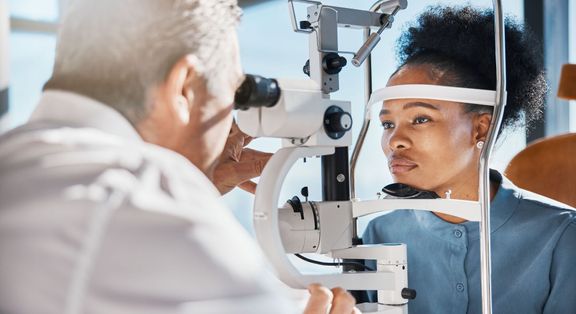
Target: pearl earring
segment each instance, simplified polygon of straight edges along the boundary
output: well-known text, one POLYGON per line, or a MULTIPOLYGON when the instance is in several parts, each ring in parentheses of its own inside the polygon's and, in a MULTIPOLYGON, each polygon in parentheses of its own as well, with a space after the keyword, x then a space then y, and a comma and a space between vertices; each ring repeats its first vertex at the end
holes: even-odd
POLYGON ((484 141, 478 141, 476 145, 476 146, 478 149, 482 149, 484 144, 484 141))

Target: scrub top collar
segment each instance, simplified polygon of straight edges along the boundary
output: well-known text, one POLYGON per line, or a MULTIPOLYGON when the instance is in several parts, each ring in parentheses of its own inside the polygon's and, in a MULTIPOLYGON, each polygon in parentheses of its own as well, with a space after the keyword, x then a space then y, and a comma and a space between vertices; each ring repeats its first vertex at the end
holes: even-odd
MULTIPOLYGON (((518 195, 519 191, 517 187, 510 181, 495 170, 490 169, 490 181, 499 183, 499 187, 490 205, 491 233, 495 232, 506 223, 513 214, 519 204, 520 199, 518 195)), ((426 211, 414 210, 413 213, 419 225, 425 229, 427 229, 436 236, 455 244, 463 244, 460 238, 479 239, 479 223, 470 221, 459 224, 454 224, 441 219, 432 212, 426 211)))
POLYGON ((48 90, 43 92, 42 96, 36 108, 30 117, 30 122, 58 123, 60 125, 74 127, 83 127, 94 128, 112 134, 119 136, 125 139, 136 141, 142 141, 142 139, 135 129, 126 118, 114 109, 106 105, 95 100, 79 94, 60 90, 48 90))

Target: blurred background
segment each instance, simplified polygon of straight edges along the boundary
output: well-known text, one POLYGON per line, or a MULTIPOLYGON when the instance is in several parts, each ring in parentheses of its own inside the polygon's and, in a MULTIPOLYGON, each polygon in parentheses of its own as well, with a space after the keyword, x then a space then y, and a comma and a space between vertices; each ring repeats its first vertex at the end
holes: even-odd
MULTIPOLYGON (((7 99, 0 99, 1 132, 24 123, 32 112, 41 93, 42 86, 50 75, 54 58, 56 36, 61 12, 67 0, 0 0, 0 21, 10 22, 0 26, 0 38, 7 36, 7 40, 0 41, 0 79, 0 88, 7 99)), ((502 170, 514 155, 535 139, 576 131, 576 106, 568 106, 555 97, 561 64, 576 63, 576 0, 505 0, 503 4, 506 13, 525 23, 539 37, 545 58, 547 77, 551 85, 551 91, 544 117, 533 130, 518 129, 505 134, 497 145, 497 151, 492 161, 492 167, 502 170)), ((293 33, 290 25, 287 2, 283 0, 239 1, 245 12, 239 30, 242 61, 245 72, 271 77, 305 78, 301 68, 308 58, 308 39, 306 35, 293 33)), ((409 1, 407 9, 398 14, 392 28, 383 32, 383 39, 373 53, 374 89, 383 87, 396 66, 394 44, 407 22, 413 21, 427 6, 436 4, 461 5, 467 3, 459 0, 432 1, 409 1)), ((359 161, 357 176, 357 196, 362 199, 373 199, 381 188, 391 181, 380 145, 381 128, 378 123, 373 123, 359 161)), ((309 160, 296 165, 286 179, 281 199, 287 199, 297 194, 304 185, 309 187, 311 200, 320 199, 321 195, 319 160, 309 160)), ((332 95, 332 99, 352 101, 355 124, 353 130, 356 137, 360 128, 362 109, 364 103, 362 70, 348 65, 340 74, 340 91, 332 95)), ((236 190, 225 196, 225 200, 243 226, 252 233, 251 215, 253 196, 242 191, 236 190)), ((340 30, 340 49, 356 51, 362 43, 362 32, 358 30, 340 30)), ((373 1, 359 0, 325 0, 325 4, 366 9, 372 5, 373 1)), ((278 140, 260 139, 253 142, 250 147, 272 152, 281 147, 278 140)), ((491 7, 491 0, 468 1, 474 6, 491 7)), ((303 6, 296 12, 303 12, 303 6)), ((362 221, 360 229, 366 224, 362 221)))

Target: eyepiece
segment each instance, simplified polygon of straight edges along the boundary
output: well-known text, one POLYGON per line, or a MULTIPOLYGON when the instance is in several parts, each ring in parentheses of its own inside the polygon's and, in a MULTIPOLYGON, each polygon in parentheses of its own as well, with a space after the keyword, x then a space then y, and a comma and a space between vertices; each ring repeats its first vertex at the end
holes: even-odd
POLYGON ((246 110, 250 108, 265 107, 273 107, 278 101, 280 97, 281 91, 276 79, 270 79, 255 75, 246 75, 245 80, 237 90, 235 94, 235 102, 234 107, 235 109, 246 110))

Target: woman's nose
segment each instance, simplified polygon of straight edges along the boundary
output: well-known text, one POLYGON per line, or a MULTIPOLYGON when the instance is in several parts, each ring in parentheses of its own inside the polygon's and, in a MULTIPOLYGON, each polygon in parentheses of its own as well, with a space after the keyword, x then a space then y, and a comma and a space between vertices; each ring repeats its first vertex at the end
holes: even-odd
POLYGON ((391 131, 383 134, 382 141, 382 146, 385 152, 387 150, 394 151, 406 149, 411 148, 411 143, 410 139, 405 132, 403 128, 396 127, 391 131))

